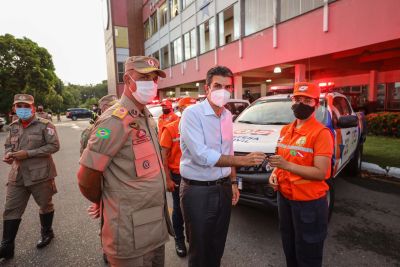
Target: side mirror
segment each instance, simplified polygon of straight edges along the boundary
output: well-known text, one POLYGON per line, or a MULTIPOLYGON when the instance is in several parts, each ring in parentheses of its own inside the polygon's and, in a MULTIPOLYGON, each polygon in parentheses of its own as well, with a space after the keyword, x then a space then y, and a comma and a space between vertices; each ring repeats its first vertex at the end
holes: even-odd
POLYGON ((236 114, 232 116, 232 121, 236 121, 234 120, 239 116, 237 115, 236 114))
POLYGON ((340 128, 346 128, 357 127, 358 125, 358 117, 355 115, 343 115, 345 116, 340 116, 338 119, 337 126, 340 128))

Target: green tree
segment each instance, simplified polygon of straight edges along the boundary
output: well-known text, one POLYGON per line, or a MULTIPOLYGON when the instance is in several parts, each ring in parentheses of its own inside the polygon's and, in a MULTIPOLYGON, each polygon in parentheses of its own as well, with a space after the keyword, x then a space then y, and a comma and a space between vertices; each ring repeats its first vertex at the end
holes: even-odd
POLYGON ((47 50, 36 43, 25 37, 21 39, 9 34, 0 36, 0 113, 6 113, 10 110, 13 100, 13 96, 18 93, 28 93, 34 95, 36 103, 46 103, 46 97, 56 86, 59 80, 56 75, 51 56, 47 50))

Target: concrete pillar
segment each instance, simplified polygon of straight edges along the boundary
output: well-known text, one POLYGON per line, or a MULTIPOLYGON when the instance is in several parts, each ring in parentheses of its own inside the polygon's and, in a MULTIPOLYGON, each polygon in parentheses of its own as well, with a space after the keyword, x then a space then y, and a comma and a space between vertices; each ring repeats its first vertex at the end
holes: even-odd
POLYGON ((234 76, 234 95, 233 97, 237 99, 242 99, 243 97, 243 77, 240 75, 236 75, 238 76, 234 76))
POLYGON ((267 90, 267 85, 264 83, 262 83, 261 86, 261 93, 260 91, 261 95, 260 93, 261 97, 262 97, 266 96, 267 90))
POLYGON ((175 87, 175 97, 180 97, 181 95, 180 87, 175 87))
POLYGON ((295 82, 301 82, 306 81, 306 65, 304 64, 295 64, 295 82))
POLYGON ((369 80, 368 97, 368 101, 371 102, 377 101, 377 71, 375 70, 371 70, 370 73, 369 80))

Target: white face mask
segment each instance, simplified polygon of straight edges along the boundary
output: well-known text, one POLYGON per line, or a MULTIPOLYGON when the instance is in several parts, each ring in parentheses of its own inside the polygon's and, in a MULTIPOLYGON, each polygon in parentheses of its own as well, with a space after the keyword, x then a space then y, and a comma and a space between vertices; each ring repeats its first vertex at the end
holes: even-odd
POLYGON ((231 93, 228 91, 224 89, 219 89, 221 90, 216 90, 211 92, 211 101, 216 105, 219 107, 221 107, 225 105, 228 101, 230 98, 231 93))
POLYGON ((157 90, 158 86, 154 81, 135 81, 128 73, 128 75, 136 84, 136 91, 132 93, 133 97, 140 103, 145 105, 152 101, 157 94, 157 90))

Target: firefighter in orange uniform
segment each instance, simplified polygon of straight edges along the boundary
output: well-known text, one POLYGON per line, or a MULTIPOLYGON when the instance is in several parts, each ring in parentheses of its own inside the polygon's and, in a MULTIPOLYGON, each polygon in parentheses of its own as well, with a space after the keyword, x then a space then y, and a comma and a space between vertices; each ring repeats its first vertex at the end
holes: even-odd
POLYGON ((160 141, 162 131, 165 126, 166 125, 178 119, 179 117, 173 112, 172 103, 168 100, 164 100, 161 105, 163 114, 159 117, 158 122, 158 137, 160 141))
POLYGON ((284 252, 286 257, 287 266, 305 266, 309 267, 322 265, 323 247, 327 233, 328 215, 328 205, 326 195, 329 188, 325 180, 331 176, 331 160, 333 153, 333 137, 331 131, 315 119, 315 112, 319 105, 320 88, 312 83, 295 83, 294 89, 292 110, 296 118, 294 122, 282 128, 277 147, 277 153, 269 158, 270 165, 275 168, 269 179, 270 184, 278 190, 279 223, 284 252))
MULTIPOLYGON (((184 222, 180 206, 179 187, 181 180, 180 169, 179 171, 180 160, 182 153, 180 147, 180 140, 179 125, 180 119, 178 116, 178 119, 169 124, 165 125, 161 135, 160 144, 162 148, 162 155, 165 160, 164 165, 166 175, 167 187, 168 191, 172 192, 173 200, 173 206, 172 221, 175 234, 175 246, 176 252, 179 257, 185 257, 187 253, 185 242, 184 229, 184 222)), ((181 99, 178 103, 178 108, 182 115, 185 108, 197 102, 194 98, 187 97, 181 99)))

